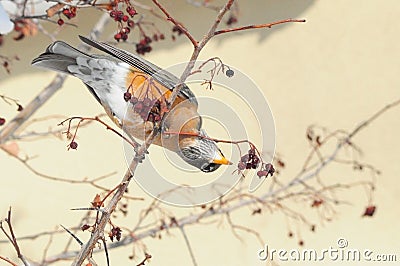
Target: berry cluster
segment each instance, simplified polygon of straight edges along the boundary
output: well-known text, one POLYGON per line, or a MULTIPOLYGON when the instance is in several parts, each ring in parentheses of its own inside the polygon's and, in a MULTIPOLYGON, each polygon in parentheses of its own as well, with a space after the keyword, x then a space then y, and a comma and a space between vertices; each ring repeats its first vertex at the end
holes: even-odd
POLYGON ((242 170, 249 169, 254 169, 258 168, 260 161, 260 159, 256 153, 256 152, 255 148, 251 148, 248 152, 249 153, 242 156, 240 161, 238 164, 238 169, 242 171, 242 170))
POLYGON ((114 236, 118 242, 119 241, 120 241, 122 235, 122 231, 120 227, 113 226, 110 232, 109 233, 109 237, 112 242, 114 241, 114 236))
POLYGON ((132 19, 137 13, 137 12, 134 7, 133 7, 129 5, 126 7, 126 14, 123 10, 118 10, 118 5, 115 5, 114 9, 110 11, 110 17, 114 19, 114 21, 118 22, 119 26, 118 27, 118 32, 114 35, 114 39, 118 41, 122 40, 125 41, 128 39, 128 35, 131 31, 131 30, 135 25, 134 21, 132 19))
POLYGON ((156 41, 163 40, 165 39, 165 35, 162 33, 158 33, 160 32, 156 29, 157 32, 153 34, 153 36, 151 39, 149 36, 145 35, 143 30, 141 30, 141 34, 144 36, 136 45, 136 52, 139 54, 144 55, 144 54, 152 51, 152 46, 151 48, 150 43, 152 43, 152 41, 156 41))
MULTIPOLYGON (((70 19, 76 17, 76 7, 72 6, 65 8, 60 12, 68 19, 70 19)), ((64 21, 61 17, 57 20, 57 24, 61 26, 64 25, 64 21)))
POLYGON ((260 168, 257 172, 257 176, 261 178, 262 177, 268 177, 268 175, 273 175, 275 171, 274 166, 270 163, 264 163, 260 158, 255 146, 251 145, 250 149, 247 154, 246 154, 242 156, 240 161, 237 166, 238 173, 242 173, 242 171, 251 169, 255 169, 260 168), (261 167, 260 165, 261 162, 261 167))
POLYGON ((70 8, 66 8, 62 10, 62 12, 68 19, 72 19, 72 18, 76 17, 76 13, 77 9, 76 7, 68 7, 70 8))
POLYGON ((125 92, 124 95, 124 100, 131 103, 135 113, 139 114, 141 118, 145 121, 153 122, 157 122, 161 120, 161 103, 160 99, 151 99, 147 97, 140 99, 134 96, 132 96, 130 92, 125 92))
MULTIPOLYGON (((150 45, 150 44, 152 41, 152 39, 150 37, 146 36, 144 38, 139 41, 140 42, 136 44, 136 52, 139 54, 144 55, 146 53, 151 52, 152 48, 150 45)), ((157 38, 158 40, 158 35, 157 38)))
MULTIPOLYGON (((69 7, 64 9, 60 12, 68 19, 71 19, 75 17, 76 17, 77 12, 77 8, 75 7, 69 7)), ((60 17, 57 22, 58 25, 62 26, 64 24, 64 20, 60 17)))

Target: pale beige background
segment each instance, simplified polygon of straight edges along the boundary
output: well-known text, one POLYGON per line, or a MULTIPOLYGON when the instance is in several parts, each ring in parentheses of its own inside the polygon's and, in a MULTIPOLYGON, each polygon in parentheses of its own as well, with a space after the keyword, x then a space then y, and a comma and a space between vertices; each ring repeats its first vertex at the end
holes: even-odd
MULTIPOLYGON (((400 96, 399 22, 400 4, 397 0, 375 1, 371 0, 301 1, 253 1, 241 4, 240 24, 267 22, 291 17, 307 19, 307 23, 279 26, 272 29, 233 34, 228 37, 216 39, 210 43, 200 56, 203 60, 215 55, 248 74, 262 89, 269 102, 275 118, 278 150, 288 164, 281 176, 283 180, 290 178, 302 165, 308 146, 305 137, 306 126, 314 123, 332 129, 350 129, 377 110, 400 96)), ((327 248, 334 245, 338 237, 346 237, 351 248, 370 249, 378 253, 396 254, 400 260, 399 200, 400 190, 398 184, 400 141, 399 106, 383 116, 354 139, 364 152, 363 160, 379 168, 383 173, 378 179, 374 202, 378 207, 376 216, 371 219, 360 218, 366 202, 366 196, 361 188, 343 194, 352 205, 338 207, 332 222, 320 224, 317 215, 306 212, 318 225, 317 232, 312 233, 304 227, 291 222, 290 227, 304 239, 306 248, 327 248)), ((15 160, 1 152, 0 216, 5 216, 8 206, 13 206, 16 234, 23 235, 52 229, 58 224, 69 226, 76 224, 82 214, 69 211, 71 207, 86 206, 96 192, 92 187, 52 182, 36 177, 15 160)), ((20 144, 23 153, 40 156, 32 162, 35 167, 49 174, 77 179, 96 176, 115 171, 119 172, 108 184, 112 187, 126 168, 120 140, 98 126, 94 125, 79 132, 79 151, 66 152, 66 143, 55 138, 20 144)), ((244 234, 242 242, 234 238, 227 224, 217 227, 204 225, 187 228, 199 265, 266 265, 257 259, 257 252, 261 247, 253 236, 244 234)), ((55 74, 32 69, 28 62, 50 42, 43 35, 18 43, 8 40, 1 53, 17 52, 23 60, 14 64, 12 76, 1 73, 0 92, 19 99, 26 104, 55 74)), ((102 111, 81 83, 70 77, 62 90, 37 112, 36 117, 54 114, 91 116, 102 111)), ((288 239, 286 221, 280 213, 252 217, 247 210, 232 215, 235 221, 258 230, 270 248, 297 248, 298 238, 288 239)), ((190 259, 179 232, 172 230, 172 235, 161 240, 146 240, 149 250, 153 257, 150 265, 190 265, 190 259)), ((160 66, 166 66, 187 60, 192 48, 183 37, 175 43, 166 42, 146 57, 160 66)), ((172 11, 199 37, 208 25, 197 25, 199 21, 212 17, 212 12, 193 8, 182 2, 181 8, 172 11)), ((74 44, 78 43, 76 34, 85 34, 93 23, 82 14, 79 18, 83 27, 66 29, 60 34, 59 39, 67 39, 74 44)), ((330 167, 324 176, 332 179, 347 180, 360 175, 345 168, 330 167)), ((26 255, 39 258, 47 239, 42 239, 34 244, 27 242, 21 244, 26 255)), ((113 265, 128 265, 126 258, 131 250, 129 246, 112 254, 113 265)), ((130 216, 121 222, 129 225, 142 204, 130 204, 130 216)), ((1 114, 11 119, 14 110, 1 103, 1 114)), ((333 262, 325 261, 323 265, 364 265, 365 263, 333 262)), ((132 183, 131 194, 146 196, 146 203, 151 200, 132 183)), ((0 254, 13 254, 6 245, 0 245, 0 254)), ((282 265, 309 265, 309 262, 289 262, 282 265)), ((54 246, 49 253, 58 251, 54 246)), ((381 265, 397 265, 393 262, 381 265)), ((88 236, 82 233, 82 239, 88 236)))

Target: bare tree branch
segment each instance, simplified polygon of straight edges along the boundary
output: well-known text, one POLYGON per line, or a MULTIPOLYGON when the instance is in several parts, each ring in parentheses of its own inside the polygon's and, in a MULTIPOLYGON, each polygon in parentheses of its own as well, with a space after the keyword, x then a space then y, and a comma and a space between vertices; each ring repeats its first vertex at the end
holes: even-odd
MULTIPOLYGON (((50 84, 43 89, 21 112, 4 127, 0 133, 0 144, 5 142, 19 129, 22 124, 26 121, 38 110, 62 87, 66 78, 65 74, 57 74, 50 84)), ((110 19, 108 13, 104 13, 93 28, 89 35, 93 39, 97 39, 99 35, 110 19)), ((88 51, 89 47, 84 45, 80 45, 80 50, 88 51)))

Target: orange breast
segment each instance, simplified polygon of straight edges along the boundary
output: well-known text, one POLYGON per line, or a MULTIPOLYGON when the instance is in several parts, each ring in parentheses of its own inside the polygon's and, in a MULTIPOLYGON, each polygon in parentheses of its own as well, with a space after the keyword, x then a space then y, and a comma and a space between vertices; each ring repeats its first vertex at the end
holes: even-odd
MULTIPOLYGON (((147 74, 137 69, 131 68, 131 72, 127 75, 126 83, 127 91, 131 93, 132 96, 137 98, 139 102, 145 100, 146 98, 153 100, 168 101, 173 92, 147 74)), ((197 112, 197 105, 191 103, 185 98, 178 95, 172 106, 173 111, 165 122, 171 129, 171 131, 190 132, 196 132, 200 122, 197 112)), ((167 139, 162 140, 160 134, 152 143, 177 152, 179 142, 188 137, 171 136, 167 139)), ((153 123, 143 121, 142 126, 132 127, 129 133, 136 138, 143 140, 146 134, 150 133, 153 127, 153 123)))

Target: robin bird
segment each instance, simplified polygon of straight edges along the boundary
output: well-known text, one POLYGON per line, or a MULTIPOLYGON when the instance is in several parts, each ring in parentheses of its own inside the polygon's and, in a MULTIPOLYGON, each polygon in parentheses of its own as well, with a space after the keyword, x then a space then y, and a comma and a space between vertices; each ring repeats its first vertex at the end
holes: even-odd
POLYGON ((48 46, 45 52, 32 61, 33 65, 72 75, 82 80, 92 94, 103 107, 110 118, 131 137, 144 140, 158 122, 163 124, 158 127, 162 132, 154 139, 153 143, 175 152, 186 162, 204 172, 213 172, 222 165, 232 164, 225 157, 214 141, 209 138, 202 127, 202 119, 198 112, 198 103, 195 96, 186 84, 182 84, 181 89, 165 118, 161 119, 163 115, 167 110, 167 104, 172 94, 172 90, 179 84, 179 78, 138 56, 105 43, 92 40, 79 35, 83 42, 109 55, 91 55, 83 52, 61 41, 57 41, 48 46), (171 132, 188 133, 190 134, 180 134, 164 135, 166 131, 171 132))

